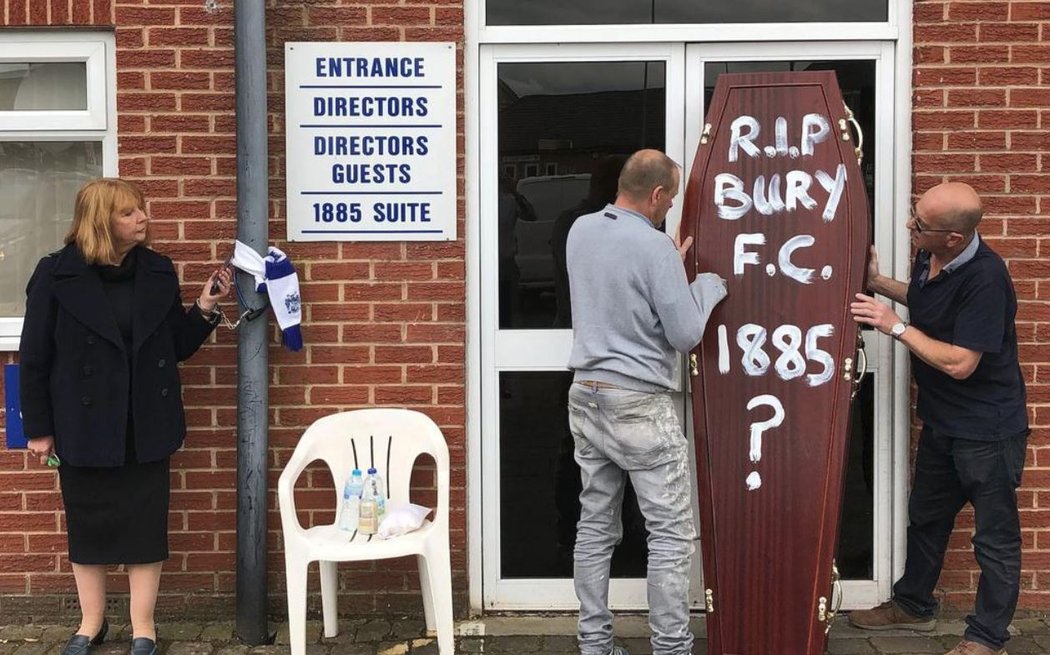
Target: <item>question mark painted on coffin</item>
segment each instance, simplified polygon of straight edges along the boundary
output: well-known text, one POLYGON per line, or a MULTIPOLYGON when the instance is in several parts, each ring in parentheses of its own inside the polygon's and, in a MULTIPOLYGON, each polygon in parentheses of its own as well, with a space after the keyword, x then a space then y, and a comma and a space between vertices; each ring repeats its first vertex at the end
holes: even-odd
MULTIPOLYGON (((762 459, 762 436, 764 431, 780 426, 785 418, 785 413, 781 402, 774 395, 764 394, 752 398, 746 406, 749 411, 759 406, 767 406, 773 409, 773 416, 764 421, 750 423, 750 442, 749 455, 750 461, 756 463, 762 459)), ((752 471, 746 478, 747 491, 757 490, 762 484, 761 475, 756 471, 752 471)))

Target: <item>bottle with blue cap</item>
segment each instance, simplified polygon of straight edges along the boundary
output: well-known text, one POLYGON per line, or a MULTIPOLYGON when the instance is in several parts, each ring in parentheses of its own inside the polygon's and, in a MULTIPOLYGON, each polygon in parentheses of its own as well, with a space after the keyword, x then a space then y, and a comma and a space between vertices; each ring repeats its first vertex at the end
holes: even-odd
POLYGON ((359 528, 361 496, 364 488, 364 482, 361 470, 355 468, 345 482, 343 493, 343 497, 338 524, 341 530, 353 532, 359 528))

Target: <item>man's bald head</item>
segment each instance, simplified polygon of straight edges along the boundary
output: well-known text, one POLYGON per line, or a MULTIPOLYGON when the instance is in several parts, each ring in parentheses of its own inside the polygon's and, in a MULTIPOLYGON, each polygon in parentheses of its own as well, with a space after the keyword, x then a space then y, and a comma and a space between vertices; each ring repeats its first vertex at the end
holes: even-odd
POLYGON ((649 197, 653 190, 659 186, 669 191, 677 189, 677 166, 673 160, 662 152, 652 149, 644 149, 636 152, 630 156, 623 166, 618 182, 618 194, 636 201, 641 201, 649 197))
POLYGON ((948 182, 932 187, 919 199, 922 205, 921 214, 941 229, 949 229, 965 236, 973 232, 982 219, 983 213, 982 203, 977 193, 970 185, 959 182, 948 182))

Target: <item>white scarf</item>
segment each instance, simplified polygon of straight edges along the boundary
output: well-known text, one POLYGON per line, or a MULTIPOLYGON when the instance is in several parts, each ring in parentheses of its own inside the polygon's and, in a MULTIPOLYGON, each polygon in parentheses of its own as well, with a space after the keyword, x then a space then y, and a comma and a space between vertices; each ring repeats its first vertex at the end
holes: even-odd
POLYGON ((280 250, 271 245, 265 258, 259 255, 251 247, 236 240, 233 257, 229 260, 232 265, 254 277, 257 292, 261 293, 265 291, 269 296, 270 304, 282 333, 282 342, 289 350, 296 351, 302 349, 303 343, 300 326, 301 320, 301 301, 298 278, 295 270, 287 256, 280 250))

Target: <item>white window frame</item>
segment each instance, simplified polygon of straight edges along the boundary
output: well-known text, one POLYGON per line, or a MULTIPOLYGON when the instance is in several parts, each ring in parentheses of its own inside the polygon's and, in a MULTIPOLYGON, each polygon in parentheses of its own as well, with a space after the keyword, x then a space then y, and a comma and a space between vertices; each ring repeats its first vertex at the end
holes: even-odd
POLYGON ((888 13, 886 22, 869 22, 745 23, 570 25, 488 26, 484 24, 484 0, 466 3, 468 49, 473 36, 478 44, 493 43, 597 43, 666 42, 699 43, 777 41, 860 40, 895 40, 903 35, 898 29, 903 25, 910 36, 911 8, 907 0, 888 0, 888 13))
MULTIPOLYGON (((116 91, 116 69, 115 40, 112 32, 57 30, 37 31, 6 30, 0 33, 0 63, 49 62, 82 62, 86 64, 87 110, 44 110, 0 112, 0 141, 94 141, 102 143, 103 176, 117 176, 116 91)), ((23 321, 22 317, 0 315, 0 351, 18 350, 23 321)))
MULTIPOLYGON (((0 63, 84 63, 86 70, 86 110, 17 110, 0 112, 4 131, 77 130, 105 130, 107 125, 106 90, 104 82, 106 78, 106 43, 98 40, 81 40, 79 33, 76 40, 53 39, 18 41, 0 40, 0 63), (56 47, 56 41, 61 42, 61 47, 56 47)), ((30 36, 26 34, 15 38, 19 39, 30 36)))

